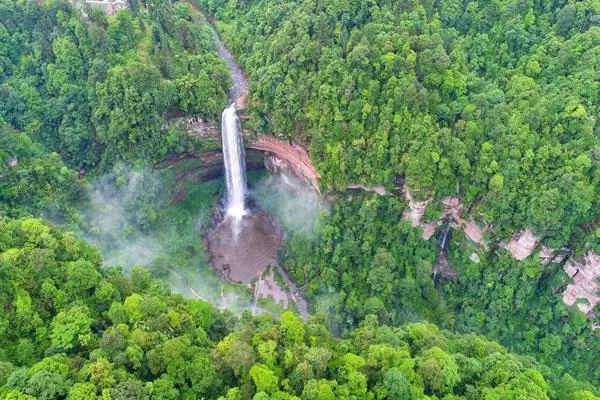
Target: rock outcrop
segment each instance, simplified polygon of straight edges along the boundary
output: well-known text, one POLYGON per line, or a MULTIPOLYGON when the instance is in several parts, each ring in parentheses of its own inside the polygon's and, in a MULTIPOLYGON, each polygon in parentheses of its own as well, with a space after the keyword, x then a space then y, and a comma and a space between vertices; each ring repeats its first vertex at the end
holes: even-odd
POLYGON ((568 253, 568 249, 564 248, 558 250, 542 245, 539 255, 540 261, 543 265, 550 263, 559 263, 565 260, 568 253))
MULTIPOLYGON (((313 165, 307 150, 301 146, 292 142, 288 142, 265 134, 260 134, 253 139, 250 131, 244 130, 244 136, 245 148, 259 151, 269 153, 276 157, 279 161, 274 162, 281 167, 291 170, 295 175, 311 184, 319 192, 319 184, 318 180, 320 176, 316 169, 313 165)), ((206 139, 211 139, 220 144, 220 129, 216 123, 204 120, 198 116, 192 116, 184 118, 177 116, 177 118, 170 118, 165 124, 164 129, 174 126, 178 126, 185 131, 188 135, 206 139)), ((376 187, 372 189, 380 194, 385 193, 385 188, 381 187, 376 187)))
MULTIPOLYGON (((306 149, 298 144, 264 134, 260 134, 253 139, 250 131, 244 130, 246 148, 268 153, 273 155, 265 160, 267 167, 271 167, 290 170, 297 176, 306 181, 318 191, 320 175, 314 166, 306 149)), ((444 210, 441 215, 436 221, 427 223, 423 222, 423 216, 427 207, 433 198, 417 201, 409 188, 405 187, 403 192, 410 208, 401 215, 410 221, 413 227, 419 227, 423 228, 422 239, 429 240, 445 220, 451 220, 455 228, 460 228, 471 241, 486 246, 484 236, 488 226, 483 227, 470 218, 465 219, 461 216, 464 205, 461 200, 455 197, 447 197, 442 200, 444 210)), ((539 237, 535 235, 531 229, 527 228, 515 234, 507 244, 500 244, 516 259, 520 261, 528 257, 534 252, 540 241, 539 237)), ((214 123, 194 116, 183 119, 186 131, 189 135, 220 140, 220 128, 214 123)), ((540 255, 541 263, 558 262, 564 261, 565 254, 542 245, 540 255)), ((349 183, 346 188, 368 191, 383 195, 391 194, 382 186, 368 186, 358 183, 349 183)), ((247 99, 247 92, 242 91, 241 96, 237 98, 244 103, 247 99)))
POLYGON ((369 192, 373 192, 383 196, 388 194, 384 186, 379 185, 373 186, 367 186, 360 184, 355 183, 351 183, 347 185, 347 189, 356 190, 361 190, 369 192))
POLYGON ((235 105, 237 110, 244 110, 248 108, 249 96, 247 89, 246 90, 246 91, 242 93, 237 97, 235 101, 235 105))
POLYGON ((572 258, 566 262, 563 268, 565 272, 574 282, 568 285, 563 293, 563 302, 567 305, 571 306, 576 304, 579 310, 592 318, 594 315, 594 309, 600 302, 600 297, 598 293, 600 290, 600 284, 598 280, 600 277, 600 256, 593 251, 589 251, 585 256, 577 258, 572 258))
POLYGON ((220 127, 217 126, 216 123, 208 121, 204 121, 201 117, 197 116, 193 116, 186 118, 186 132, 190 135, 201 137, 209 137, 220 138, 220 127))
POLYGON ((85 4, 90 8, 94 8, 99 9, 106 14, 110 16, 114 16, 120 10, 129 8, 129 3, 125 0, 71 0, 71 3, 75 5, 82 13, 87 19, 87 16, 85 4))
POLYGON ((318 180, 320 176, 316 169, 313 165, 308 153, 302 146, 270 136, 264 135, 259 135, 253 140, 248 143, 247 148, 254 149, 270 153, 274 155, 279 159, 285 162, 297 176, 305 180, 309 183, 317 190, 319 190, 318 180))
POLYGON ((424 215, 426 209, 428 205, 434 198, 430 198, 422 201, 415 201, 412 193, 409 188, 405 188, 404 193, 405 197, 409 204, 409 209, 402 214, 405 219, 408 219, 413 227, 423 227, 424 231, 422 236, 424 240, 428 240, 432 236, 435 231, 436 224, 423 224, 422 219, 424 215))
POLYGON ((471 219, 466 220, 461 217, 461 213, 464 205, 458 198, 452 197, 448 197, 441 201, 445 208, 444 217, 441 219, 450 217, 462 228, 468 238, 474 242, 479 244, 483 244, 484 235, 487 228, 483 228, 471 219))
POLYGON ((483 228, 471 219, 467 220, 461 217, 462 209, 464 205, 458 198, 452 197, 448 197, 442 200, 444 210, 442 214, 435 222, 423 223, 422 220, 426 208, 433 199, 432 198, 422 201, 415 201, 410 190, 411 189, 405 188, 405 197, 409 204, 409 210, 403 213, 403 217, 411 221, 413 227, 423 227, 422 239, 428 240, 433 236, 437 228, 442 225, 444 220, 451 219, 457 227, 461 228, 469 239, 479 244, 483 244, 484 235, 487 228, 483 228))
POLYGON ((531 229, 522 229, 519 233, 515 234, 511 240, 508 244, 504 246, 511 254, 514 258, 520 261, 523 260, 532 254, 536 247, 540 239, 539 237, 535 235, 531 229))

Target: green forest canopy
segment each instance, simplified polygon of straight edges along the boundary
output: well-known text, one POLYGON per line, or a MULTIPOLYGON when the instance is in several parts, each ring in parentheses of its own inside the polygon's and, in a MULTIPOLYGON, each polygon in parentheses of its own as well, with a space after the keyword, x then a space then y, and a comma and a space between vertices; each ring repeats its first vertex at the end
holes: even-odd
MULTIPOLYGON (((376 199, 369 195, 337 202, 331 215, 321 220, 320 241, 315 244, 291 237, 286 244, 286 266, 295 279, 306 284, 309 298, 335 310, 332 316, 343 331, 371 312, 395 324, 424 317, 465 332, 481 331, 515 350, 531 353, 557 368, 565 368, 595 381, 600 378, 596 358, 600 343, 585 316, 563 304, 560 296, 567 282, 560 265, 541 266, 536 255, 518 263, 501 250, 496 253, 496 240, 505 240, 525 227, 531 227, 550 247, 568 246, 580 254, 588 244, 600 250, 600 123, 600 2, 596 1, 330 1, 300 0, 281 2, 266 0, 237 1, 199 0, 250 77, 250 125, 253 129, 308 143, 324 187, 342 188, 351 182, 394 188, 403 182, 418 198, 459 196, 472 217, 491 226, 491 249, 478 264, 468 258, 473 246, 457 234, 448 256, 458 271, 458 279, 434 287, 429 275, 436 256, 433 243, 424 244, 399 217, 405 205, 392 198, 376 199)), ((440 202, 434 201, 426 213, 434 215, 440 202)))
POLYGON ((349 399, 536 399, 597 400, 591 386, 577 382, 568 375, 558 378, 533 359, 507 352, 503 347, 480 336, 456 334, 422 323, 393 327, 379 325, 377 317, 371 314, 355 329, 342 339, 334 338, 318 318, 311 318, 307 324, 291 312, 284 313, 279 322, 270 317, 252 317, 247 312, 238 319, 227 311, 221 312, 203 301, 185 299, 168 291, 144 269, 134 268, 129 279, 116 269, 101 269, 99 252, 82 241, 37 219, 26 218, 14 220, 0 219, 0 306, 4 311, 0 316, 0 398, 28 400, 39 399, 162 399, 295 399, 318 400, 349 399))
POLYGON ((494 232, 503 238, 530 226, 553 248, 566 244, 579 225, 599 217, 600 207, 600 43, 600 2, 596 0, 575 1, 493 0, 471 1, 387 0, 379 1, 297 0, 278 2, 267 0, 199 0, 206 10, 216 17, 218 29, 249 75, 251 98, 250 106, 252 128, 310 142, 311 154, 322 177, 323 187, 345 187, 350 181, 393 188, 400 177, 420 199, 459 194, 474 215, 494 225, 494 232))
MULTIPOLYGON (((406 206, 399 198, 367 195, 339 199, 332 212, 320 220, 318 241, 290 235, 285 245, 284 266, 305 288, 318 316, 305 323, 288 313, 278 322, 269 318, 235 317, 203 303, 172 294, 144 270, 135 268, 130 279, 117 270, 100 270, 100 252, 30 214, 77 219, 75 208, 84 192, 76 170, 100 174, 124 163, 157 163, 169 153, 197 149, 200 145, 164 124, 170 115, 195 114, 214 120, 226 103, 230 79, 225 63, 218 58, 210 30, 185 3, 144 2, 111 18, 93 11, 88 22, 64 2, 0 1, 0 304, 0 398, 18 399, 171 398, 283 399, 388 398, 500 399, 511 398, 594 399, 595 387, 575 381, 570 375, 599 384, 599 340, 586 317, 563 304, 558 295, 564 282, 558 265, 541 267, 535 256, 522 263, 490 252, 475 266, 457 236, 449 256, 460 278, 435 286, 430 277, 436 243, 421 241, 418 232, 398 218, 406 206), (545 366, 468 332, 481 332, 522 353, 535 355, 545 366), (451 333, 419 321, 424 319, 464 333, 451 333)), ((502 238, 525 226, 532 226, 553 246, 599 239, 578 227, 598 217, 600 147, 598 125, 600 35, 598 2, 549 3, 451 2, 262 2, 202 2, 249 74, 252 94, 249 127, 308 142, 325 186, 342 187, 351 181, 394 187, 401 177, 421 198, 459 193, 475 214, 495 225, 494 235, 502 238)))

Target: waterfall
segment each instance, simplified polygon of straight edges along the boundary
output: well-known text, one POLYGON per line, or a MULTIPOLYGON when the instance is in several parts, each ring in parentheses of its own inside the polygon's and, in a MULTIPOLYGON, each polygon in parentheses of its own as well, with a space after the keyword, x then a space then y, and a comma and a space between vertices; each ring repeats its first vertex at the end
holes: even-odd
POLYGON ((242 218, 246 213, 245 205, 246 183, 244 153, 241 128, 234 102, 222 112, 222 135, 224 162, 226 179, 227 195, 226 214, 237 219, 242 218))

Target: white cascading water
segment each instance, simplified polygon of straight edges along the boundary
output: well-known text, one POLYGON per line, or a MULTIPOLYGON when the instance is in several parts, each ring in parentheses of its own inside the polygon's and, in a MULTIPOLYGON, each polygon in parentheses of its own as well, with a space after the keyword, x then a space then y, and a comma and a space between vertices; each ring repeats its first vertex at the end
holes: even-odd
POLYGON ((245 203, 246 187, 245 162, 241 128, 234 102, 222 112, 222 135, 224 162, 226 179, 227 195, 226 214, 236 219, 241 219, 246 213, 245 203))

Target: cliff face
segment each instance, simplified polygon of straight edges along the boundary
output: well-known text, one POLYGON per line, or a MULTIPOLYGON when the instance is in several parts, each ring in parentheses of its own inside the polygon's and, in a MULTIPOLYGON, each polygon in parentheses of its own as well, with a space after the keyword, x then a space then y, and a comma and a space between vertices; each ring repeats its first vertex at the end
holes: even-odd
MULTIPOLYGON (((320 175, 314 166, 306 149, 297 144, 289 142, 264 134, 260 134, 252 139, 249 131, 244 130, 244 148, 269 153, 279 160, 298 177, 306 181, 319 192, 319 181, 320 175)), ((178 127, 188 135, 206 139, 212 139, 217 143, 221 143, 221 136, 220 127, 214 122, 204 120, 198 116, 190 116, 185 118, 179 117, 173 118, 169 118, 163 127, 165 129, 174 126, 178 127)), ((244 95, 237 99, 244 100, 244 95)), ((385 189, 381 188, 378 193, 385 189)))
POLYGON ((433 198, 422 201, 415 201, 409 188, 405 188, 404 194, 409 206, 409 210, 403 213, 403 217, 411 221, 412 227, 423 227, 422 239, 428 240, 432 237, 438 227, 442 225, 444 220, 450 219, 457 227, 463 229, 468 238, 474 242, 483 245, 484 234, 488 227, 482 227, 472 220, 462 218, 461 213, 464 206, 462 202, 457 198, 453 197, 447 197, 442 200, 444 211, 437 221, 426 223, 422 221, 426 208, 433 198))
MULTIPOLYGON (((464 205, 458 198, 452 197, 443 198, 442 202, 444 209, 438 221, 426 223, 422 221, 426 209, 432 198, 422 201, 415 200, 409 188, 405 188, 404 195, 408 203, 408 210, 403 213, 403 217, 411 221, 412 226, 424 228, 422 236, 424 240, 429 240, 445 219, 450 219, 456 227, 462 229, 470 240, 486 247, 484 235, 488 227, 477 224, 473 219, 461 217, 464 205)), ((300 145, 282 140, 262 133, 250 140, 250 133, 245 131, 246 148, 269 153, 277 159, 276 164, 283 168, 291 170, 295 175, 311 184, 318 191, 320 174, 313 165, 307 150, 300 145)), ((531 229, 524 229, 514 235, 508 243, 502 245, 516 260, 523 260, 532 254, 539 244, 540 238, 534 234, 531 229)), ((220 140, 220 128, 213 123, 203 120, 197 117, 191 117, 185 120, 187 133, 193 135, 201 137, 215 137, 215 140, 220 140)), ((552 261, 557 262, 561 261, 560 256, 555 254, 556 250, 542 247, 541 259, 544 264, 552 261)), ((348 184, 348 189, 357 189, 374 192, 383 195, 388 194, 384 187, 368 187, 355 183, 348 184)))
MULTIPOLYGON (((249 132, 245 131, 245 148, 271 154, 265 161, 275 167, 288 169, 319 191, 319 181, 320 175, 312 163, 307 150, 300 145, 262 134, 250 140, 249 132)), ((593 318, 593 308, 600 303, 600 285, 597 281, 600 277, 600 257, 592 251, 583 257, 571 259, 564 265, 564 271, 574 282, 568 285, 563 294, 563 302, 570 306, 576 305, 580 311, 593 318)), ((427 206, 433 199, 418 201, 414 199, 409 188, 405 188, 404 195, 408 203, 408 210, 403 213, 403 217, 411 221, 412 226, 423 228, 423 240, 430 239, 443 222, 449 219, 454 227, 463 230, 468 238, 486 248, 484 234, 489 227, 481 226, 471 219, 462 217, 463 204, 458 198, 449 197, 442 200, 444 209, 438 221, 424 223, 423 218, 427 206)), ((533 254, 540 244, 540 238, 530 229, 524 229, 514 235, 508 243, 500 245, 505 249, 517 260, 523 260, 533 254)), ((185 120, 185 127, 188 134, 204 137, 213 137, 220 140, 220 128, 214 124, 195 117, 185 120)), ((563 261, 566 256, 564 251, 548 248, 542 245, 540 252, 540 260, 543 264, 563 261)), ((359 184, 349 184, 347 188, 371 191, 385 196, 389 193, 382 187, 369 187, 359 184)), ((479 262, 479 255, 472 253, 470 258, 475 262, 479 262)), ((218 158, 222 155, 218 153, 214 157, 218 158)))
POLYGON ((320 176, 316 169, 313 165, 307 151, 301 146, 294 143, 290 143, 274 137, 262 134, 255 139, 249 142, 246 146, 247 148, 254 149, 270 153, 287 164, 294 174, 310 183, 316 190, 319 190, 318 180, 320 176))

